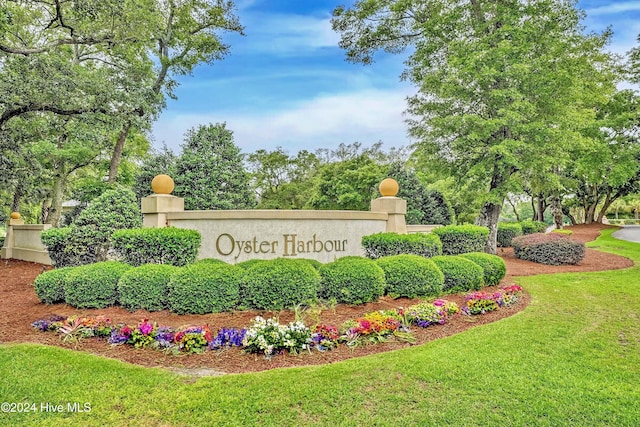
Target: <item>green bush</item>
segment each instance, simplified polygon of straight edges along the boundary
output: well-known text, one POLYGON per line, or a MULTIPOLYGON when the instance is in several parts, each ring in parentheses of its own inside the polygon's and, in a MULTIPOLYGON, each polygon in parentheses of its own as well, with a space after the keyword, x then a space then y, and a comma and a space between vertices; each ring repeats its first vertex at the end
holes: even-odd
POLYGON ((506 276, 506 266, 504 261, 500 256, 479 252, 475 252, 473 253, 461 254, 460 256, 469 260, 479 265, 484 270, 484 284, 488 286, 493 286, 498 284, 506 276))
POLYGON ((203 314, 216 312, 229 311, 238 306, 239 296, 239 284, 244 272, 241 268, 231 265, 204 262, 192 264, 182 268, 172 275, 169 285, 169 307, 171 311, 180 314, 203 314))
POLYGON ((377 264, 382 268, 385 274, 386 286, 386 293, 395 298, 401 297, 414 298, 420 296, 436 296, 442 292, 444 281, 444 275, 432 261, 426 258, 417 255, 407 254, 384 257, 377 260, 377 264))
POLYGON ((194 264, 199 264, 218 265, 230 265, 227 263, 219 259, 211 258, 206 258, 195 261, 194 264))
POLYGON ((499 222, 497 232, 497 247, 510 247, 512 239, 519 236, 523 235, 522 227, 519 223, 499 222))
POLYGON ((322 277, 322 283, 321 296, 326 299, 334 299, 338 302, 350 304, 361 304, 376 300, 383 295, 386 286, 384 270, 373 261, 366 258, 358 257, 345 257, 324 265, 320 269, 320 273, 322 277))
POLYGON ((131 269, 123 274, 118 283, 119 303, 128 310, 133 311, 140 309, 144 309, 150 311, 158 311, 168 307, 168 284, 172 275, 177 271, 177 267, 169 265, 149 264, 131 269))
POLYGON ((133 267, 123 263, 112 261, 106 261, 75 268, 67 274, 64 283, 64 287, 65 301, 72 306, 79 308, 102 308, 111 306, 117 303, 118 299, 117 288, 118 281, 124 273, 133 267))
POLYGON ((319 270, 323 264, 321 262, 314 259, 302 258, 301 258, 298 260, 309 263, 314 269, 319 270))
POLYGON ((431 232, 438 236, 442 243, 442 253, 446 255, 457 255, 462 253, 477 252, 484 251, 488 240, 489 232, 487 227, 471 225, 450 225, 444 227, 436 228, 431 232))
POLYGON ((278 258, 273 260, 256 263, 248 268, 241 282, 241 293, 243 300, 243 306, 257 309, 276 310, 293 307, 298 304, 316 301, 320 287, 320 274, 307 260, 278 258))
POLYGON ((74 269, 70 267, 63 267, 44 272, 37 276, 34 282, 35 292, 42 303, 52 304, 65 301, 64 288, 65 277, 74 269))
POLYGON ((378 233, 362 237, 362 244, 367 258, 376 259, 387 256, 406 254, 412 254, 427 257, 442 255, 442 244, 438 236, 434 234, 414 233, 416 234, 399 234, 391 232, 387 233, 378 233))
POLYGON ((458 256, 438 256, 431 259, 444 274, 444 280, 443 291, 450 293, 464 292, 481 289, 484 283, 484 271, 479 265, 468 259, 458 256))
POLYGON ((68 240, 71 233, 71 227, 64 227, 60 228, 52 228, 45 230, 41 233, 41 240, 46 248, 53 263, 57 267, 63 267, 75 265, 77 264, 76 257, 67 250, 68 240))
POLYGON ((162 228, 142 228, 118 230, 112 234, 111 239, 113 247, 121 260, 135 266, 138 266, 151 263, 156 264, 166 264, 176 266, 184 266, 195 261, 200 247, 201 237, 199 231, 170 227, 162 228))
POLYGON ((540 232, 515 238, 513 241, 514 253, 516 258, 549 265, 554 265, 577 264, 585 257, 585 244, 575 241, 566 236, 555 233, 544 234, 540 232))
POLYGON ((523 235, 526 235, 536 233, 544 233, 548 227, 546 223, 538 221, 525 220, 520 223, 522 229, 523 235))
POLYGON ((574 233, 573 232, 572 230, 564 229, 555 229, 551 231, 552 233, 564 235, 570 236, 574 233))
POLYGON ((268 262, 268 260, 258 259, 251 259, 249 260, 243 261, 236 264, 236 266, 240 267, 246 270, 247 269, 251 268, 253 266, 264 262, 268 262))

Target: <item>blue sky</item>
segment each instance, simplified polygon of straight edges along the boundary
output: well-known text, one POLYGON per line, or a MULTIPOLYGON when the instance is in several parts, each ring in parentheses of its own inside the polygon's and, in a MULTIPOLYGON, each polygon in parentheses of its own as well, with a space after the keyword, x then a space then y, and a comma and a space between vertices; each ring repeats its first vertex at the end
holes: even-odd
MULTIPOLYGON (((402 115, 406 107, 405 98, 415 92, 411 84, 400 81, 404 57, 400 55, 378 55, 374 64, 369 66, 347 63, 343 51, 338 46, 339 36, 330 29, 331 11, 339 4, 352 5, 354 0, 236 0, 238 16, 245 27, 246 36, 227 36, 224 40, 231 45, 231 54, 222 61, 198 67, 192 76, 181 77, 176 92, 178 100, 169 100, 167 107, 153 126, 154 146, 159 147, 164 143, 178 153, 186 129, 202 124, 224 122, 234 132, 235 142, 246 154, 262 148, 271 150, 281 146, 291 154, 303 149, 333 148, 342 143, 361 142, 365 147, 382 140, 386 148, 410 145, 402 115)), ((584 23, 588 31, 601 31, 611 25, 614 34, 610 50, 622 54, 637 44, 636 39, 640 31, 640 1, 610 0, 579 0, 578 5, 588 13, 584 23)))

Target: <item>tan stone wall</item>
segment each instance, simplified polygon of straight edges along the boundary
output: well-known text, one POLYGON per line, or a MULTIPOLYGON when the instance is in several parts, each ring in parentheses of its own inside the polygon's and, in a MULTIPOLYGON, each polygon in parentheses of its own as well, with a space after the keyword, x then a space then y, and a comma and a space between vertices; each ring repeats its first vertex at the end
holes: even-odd
POLYGON ((326 263, 345 256, 362 256, 361 236, 386 231, 388 215, 384 213, 348 211, 312 211, 244 210, 242 211, 192 211, 167 213, 167 222, 170 226, 198 230, 203 238, 198 258, 217 258, 233 264, 250 259, 271 259, 280 257, 293 258, 310 258, 326 263))
POLYGON ((0 254, 1 259, 9 259, 9 258, 39 263, 47 265, 52 265, 52 261, 49 256, 47 251, 40 238, 41 232, 51 227, 50 225, 9 225, 7 228, 7 233, 4 244, 0 254))

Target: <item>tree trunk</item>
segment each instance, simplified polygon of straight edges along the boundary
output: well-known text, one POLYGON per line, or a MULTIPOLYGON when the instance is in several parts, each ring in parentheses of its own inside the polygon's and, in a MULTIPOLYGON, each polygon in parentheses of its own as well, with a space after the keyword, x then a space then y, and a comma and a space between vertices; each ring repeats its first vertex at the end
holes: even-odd
POLYGON ((517 222, 521 222, 521 220, 518 213, 515 205, 509 197, 507 197, 507 201, 512 208, 513 211, 516 218, 517 222))
POLYGON ((555 225, 557 229, 563 229, 563 215, 561 201, 559 196, 552 196, 550 199, 551 210, 555 225))
POLYGON ((535 196, 531 196, 531 205, 533 214, 532 215, 532 221, 536 221, 537 217, 537 213, 535 200, 535 196))
POLYGON ((569 218, 570 221, 573 226, 577 225, 578 223, 575 217, 571 212, 569 208, 563 206, 562 209, 562 213, 569 218))
POLYGON ((24 193, 24 188, 22 184, 18 183, 16 186, 13 197, 12 205, 11 210, 12 208, 12 212, 20 212, 20 205, 22 197, 24 193))
POLYGON ((47 217, 46 223, 50 224, 55 227, 59 226, 62 212, 62 206, 67 177, 67 175, 63 173, 54 173, 53 186, 51 196, 51 205, 47 217))
POLYGON ((498 222, 502 207, 502 203, 496 203, 487 202, 483 206, 479 215, 476 221, 476 225, 485 226, 489 228, 489 238, 485 250, 486 253, 495 254, 497 253, 497 234, 498 222))
POLYGON ((602 223, 603 220, 605 215, 612 203, 616 200, 615 196, 611 198, 611 193, 609 192, 608 191, 604 202, 602 207, 598 213, 596 220, 598 223, 602 223))
POLYGON ((537 198, 537 208, 535 212, 536 216, 534 219, 536 221, 544 222, 544 214, 546 210, 547 207, 545 198, 541 195, 540 194, 537 198))
POLYGON ((109 173, 108 180, 109 183, 115 183, 117 175, 118 168, 121 160, 125 142, 131 128, 131 123, 127 122, 123 127, 119 133, 118 138, 114 147, 110 163, 109 173))

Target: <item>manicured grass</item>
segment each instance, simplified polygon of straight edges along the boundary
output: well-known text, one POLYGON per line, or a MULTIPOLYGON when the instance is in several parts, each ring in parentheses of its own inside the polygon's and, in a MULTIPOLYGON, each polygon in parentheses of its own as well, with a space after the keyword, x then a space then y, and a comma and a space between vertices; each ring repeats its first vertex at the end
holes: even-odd
MULTIPOLYGON (((517 281, 533 296, 529 308, 513 317, 418 347, 317 367, 276 370, 268 372, 192 380, 156 369, 146 369, 57 348, 29 345, 0 345, 0 400, 12 402, 91 402, 91 412, 78 414, 31 413, 27 414, 0 414, 0 425, 161 425, 306 425, 357 426, 361 425, 568 426, 634 426, 640 417, 640 267, 599 273, 578 273, 521 278, 517 281)), ((591 246, 640 261, 640 245, 612 239, 608 230, 591 246)))

